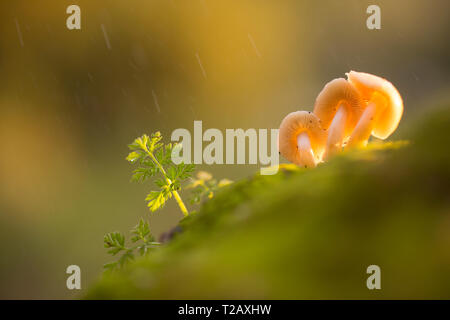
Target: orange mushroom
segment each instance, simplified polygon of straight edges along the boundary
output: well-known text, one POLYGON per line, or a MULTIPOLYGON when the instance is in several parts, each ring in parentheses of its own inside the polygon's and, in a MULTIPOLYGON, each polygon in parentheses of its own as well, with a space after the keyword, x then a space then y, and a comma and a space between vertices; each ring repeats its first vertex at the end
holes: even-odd
POLYGON ((286 159, 298 165, 306 167, 315 167, 322 157, 326 140, 326 131, 321 126, 319 118, 314 113, 303 111, 297 111, 289 114, 281 121, 279 132, 279 151, 286 159))
POLYGON ((347 75, 348 81, 354 85, 367 103, 366 107, 352 133, 348 142, 348 147, 359 146, 365 146, 371 135, 383 140, 390 136, 397 128, 403 113, 403 101, 397 89, 387 80, 371 74, 360 72, 350 71, 347 75))
POLYGON ((326 158, 342 150, 343 142, 348 139, 357 123, 363 111, 364 103, 357 89, 349 82, 342 78, 338 78, 333 80, 326 84, 316 99, 314 107, 314 112, 321 120, 321 124, 323 128, 328 129, 328 135, 324 158, 326 158))

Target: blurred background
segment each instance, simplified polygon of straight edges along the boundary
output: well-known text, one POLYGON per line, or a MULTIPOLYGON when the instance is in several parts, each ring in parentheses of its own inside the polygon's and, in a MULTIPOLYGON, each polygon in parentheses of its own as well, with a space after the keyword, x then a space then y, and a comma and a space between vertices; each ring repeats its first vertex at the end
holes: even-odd
MULTIPOLYGON (((150 215, 143 198, 153 186, 129 183, 132 168, 125 160, 128 144, 139 135, 159 130, 169 141, 171 132, 177 128, 193 129, 193 120, 203 120, 203 128, 276 128, 287 113, 300 109, 311 110, 316 96, 327 82, 351 70, 368 72, 385 77, 394 83, 404 98, 405 112, 399 130, 418 112, 425 112, 430 102, 449 98, 450 78, 449 12, 450 4, 447 0, 423 1, 401 0, 393 1, 335 0, 317 1, 235 1, 193 0, 39 1, 0 1, 0 227, 0 298, 77 298, 81 292, 66 289, 66 267, 71 264, 80 265, 82 274, 82 291, 101 275, 103 264, 110 261, 103 247, 103 236, 106 232, 131 230, 141 216, 149 218, 153 234, 158 235, 174 226, 182 217, 175 203, 170 203, 160 212, 150 215), (81 30, 68 30, 66 8, 73 3, 81 7, 81 30), (381 7, 381 30, 368 30, 366 9, 372 3, 381 7)), ((217 177, 236 180, 254 173, 259 166, 234 165, 199 166, 217 177)))

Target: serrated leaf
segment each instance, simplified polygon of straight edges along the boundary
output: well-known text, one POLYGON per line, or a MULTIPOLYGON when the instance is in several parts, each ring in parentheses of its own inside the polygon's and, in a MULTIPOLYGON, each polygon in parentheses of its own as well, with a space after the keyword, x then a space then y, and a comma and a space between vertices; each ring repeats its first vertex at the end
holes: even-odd
POLYGON ((144 134, 143 136, 136 138, 132 145, 130 146, 136 146, 140 149, 144 151, 148 150, 147 149, 147 144, 149 140, 149 138, 148 136, 144 134))
POLYGON ((164 180, 160 179, 156 179, 154 182, 157 186, 161 188, 165 186, 166 184, 166 182, 164 180))
POLYGON ((173 164, 171 158, 172 150, 173 146, 172 143, 170 143, 159 149, 155 154, 155 156, 160 163, 160 164, 164 166, 173 164))
POLYGON ((118 264, 122 267, 127 263, 132 260, 134 259, 134 255, 132 251, 133 250, 128 250, 122 255, 118 261, 118 264))
POLYGON ((149 209, 153 212, 160 208, 164 206, 165 202, 172 197, 171 186, 166 185, 164 186, 163 186, 159 192, 157 191, 153 191, 148 194, 146 198, 147 201, 149 201, 148 204, 149 209))
POLYGON ((148 222, 147 222, 142 219, 141 218, 139 222, 131 232, 135 235, 132 239, 133 242, 135 242, 139 240, 148 241, 149 239, 145 238, 150 235, 150 230, 148 222))
POLYGON ((139 150, 140 148, 140 146, 133 142, 133 143, 128 145, 128 148, 131 150, 139 150))
POLYGON ((103 265, 103 268, 110 271, 115 270, 117 268, 118 264, 117 262, 110 262, 112 263, 107 263, 103 265))
POLYGON ((176 168, 172 166, 170 167, 169 167, 167 171, 167 176, 168 174, 169 179, 174 180, 177 178, 178 173, 176 168))
POLYGON ((183 180, 189 178, 192 174, 192 173, 195 169, 195 165, 193 164, 188 164, 186 165, 182 163, 183 165, 178 175, 178 178, 183 180))
POLYGON ((152 192, 148 193, 145 199, 146 201, 150 201, 156 198, 160 193, 159 191, 150 191, 152 192))
POLYGON ((120 233, 116 233, 116 237, 119 244, 123 247, 125 243, 125 239, 124 235, 120 233))
POLYGON ((136 161, 137 160, 141 157, 141 154, 136 151, 132 151, 134 152, 129 153, 127 157, 126 158, 127 161, 132 162, 136 161))
POLYGON ((138 182, 142 182, 151 177, 155 175, 157 171, 154 167, 146 168, 142 167, 133 171, 133 174, 131 180, 132 181, 138 182))
POLYGON ((161 143, 160 142, 162 138, 162 137, 160 133, 161 132, 157 132, 153 134, 152 135, 148 148, 148 149, 150 152, 154 152, 154 151, 164 145, 161 143))
POLYGON ((150 201, 149 201, 148 205, 149 209, 153 212, 157 210, 162 207, 165 203, 166 199, 164 197, 163 193, 158 193, 158 194, 155 198, 150 201))
POLYGON ((111 232, 113 233, 109 233, 104 236, 104 247, 107 248, 113 248, 107 252, 115 255, 118 251, 124 249, 125 239, 125 238, 121 233, 115 232, 111 232))
POLYGON ((124 249, 121 247, 116 247, 112 248, 106 252, 112 255, 115 255, 124 249))

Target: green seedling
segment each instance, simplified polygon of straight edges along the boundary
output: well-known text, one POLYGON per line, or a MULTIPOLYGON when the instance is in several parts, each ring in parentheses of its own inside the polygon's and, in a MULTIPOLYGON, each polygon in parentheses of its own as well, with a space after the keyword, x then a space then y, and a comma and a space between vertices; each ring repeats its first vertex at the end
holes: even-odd
POLYGON ((158 191, 150 191, 146 198, 149 208, 152 212, 162 208, 167 200, 173 196, 184 216, 190 215, 178 192, 182 182, 190 177, 195 168, 194 164, 187 164, 181 163, 177 165, 172 162, 171 155, 174 148, 178 146, 171 143, 165 145, 161 142, 162 137, 159 131, 150 136, 144 135, 136 139, 129 147, 131 151, 126 159, 130 162, 138 164, 138 168, 133 171, 132 181, 144 181, 159 174, 161 178, 155 179, 154 182, 159 189, 158 191))
MULTIPOLYGON (((129 145, 131 151, 126 158, 129 162, 137 165, 137 169, 133 170, 132 181, 137 182, 143 182, 155 176, 154 183, 160 190, 150 191, 145 199, 151 212, 161 209, 170 198, 174 198, 184 216, 188 216, 189 212, 178 192, 181 188, 181 183, 190 178, 190 184, 186 187, 193 190, 192 204, 199 203, 205 197, 212 198, 213 194, 221 187, 232 182, 226 179, 218 181, 212 178, 211 174, 203 171, 198 172, 195 179, 191 177, 195 168, 194 164, 175 164, 171 157, 173 150, 182 146, 175 144, 163 144, 160 132, 156 132, 150 136, 144 135, 135 139, 133 143, 129 145)), ((122 267, 135 258, 136 252, 141 256, 145 255, 152 249, 160 245, 151 234, 148 222, 141 219, 131 232, 133 235, 130 241, 135 245, 127 246, 125 236, 119 232, 108 233, 104 237, 104 247, 108 249, 108 253, 114 256, 120 253, 121 255, 118 261, 106 264, 104 268, 108 270, 114 270, 122 267)))
POLYGON ((104 265, 105 269, 110 271, 121 268, 128 262, 135 258, 136 251, 141 256, 147 255, 150 250, 160 245, 160 242, 155 242, 150 230, 148 222, 140 219, 139 223, 131 230, 132 236, 131 241, 134 245, 130 246, 126 246, 126 240, 124 235, 119 232, 115 232, 109 233, 104 236, 104 247, 108 249, 108 253, 114 256, 120 253, 121 255, 119 259, 115 262, 108 263, 104 265))

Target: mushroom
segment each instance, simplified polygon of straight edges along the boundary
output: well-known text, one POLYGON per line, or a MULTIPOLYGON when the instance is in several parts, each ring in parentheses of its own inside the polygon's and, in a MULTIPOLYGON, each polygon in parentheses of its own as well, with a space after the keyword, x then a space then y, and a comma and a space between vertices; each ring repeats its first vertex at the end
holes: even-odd
POLYGON ((324 159, 342 150, 342 146, 351 134, 359 119, 363 111, 364 103, 357 89, 349 82, 342 78, 338 78, 327 83, 317 97, 314 106, 314 112, 321 120, 321 124, 323 128, 328 129, 328 136, 326 144, 324 159))
POLYGON ((297 111, 289 114, 281 121, 279 132, 279 152, 289 161, 298 165, 306 167, 315 167, 317 163, 321 160, 323 154, 326 138, 326 131, 321 126, 319 118, 313 113, 305 111, 297 111))
POLYGON ((361 146, 365 146, 371 135, 383 140, 390 136, 397 128, 403 113, 403 101, 397 89, 387 80, 371 74, 360 72, 350 71, 347 75, 348 81, 354 85, 360 93, 366 102, 366 106, 348 142, 348 147, 361 146))

